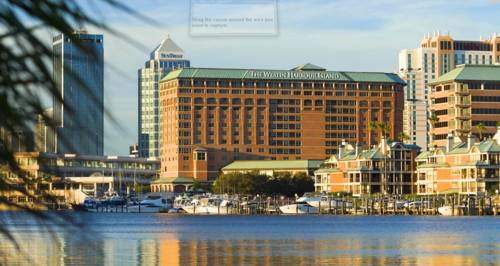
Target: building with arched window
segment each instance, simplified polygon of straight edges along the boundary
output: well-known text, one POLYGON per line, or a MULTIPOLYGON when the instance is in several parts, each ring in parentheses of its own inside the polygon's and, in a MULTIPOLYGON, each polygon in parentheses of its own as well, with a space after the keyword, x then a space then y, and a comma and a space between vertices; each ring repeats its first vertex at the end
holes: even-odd
POLYGON ((369 125, 371 121, 386 121, 390 126, 389 136, 394 138, 402 131, 403 89, 405 84, 395 73, 347 72, 328 71, 323 68, 310 64, 305 64, 289 70, 229 69, 207 68, 187 68, 171 71, 160 83, 160 111, 162 115, 162 155, 161 178, 189 177, 203 182, 212 180, 219 175, 221 168, 236 160, 323 160, 335 154, 342 138, 352 143, 361 143, 367 147, 378 142, 380 133, 370 129, 369 125))

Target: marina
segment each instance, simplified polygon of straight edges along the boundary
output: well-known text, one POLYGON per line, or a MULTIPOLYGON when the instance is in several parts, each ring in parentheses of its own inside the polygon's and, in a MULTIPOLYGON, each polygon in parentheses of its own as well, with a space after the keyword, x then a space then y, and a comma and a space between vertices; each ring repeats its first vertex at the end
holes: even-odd
POLYGON ((498 215, 500 211, 500 198, 496 196, 480 196, 454 195, 401 197, 395 196, 379 196, 358 198, 352 197, 329 196, 319 194, 307 193, 300 197, 295 198, 250 196, 248 197, 206 194, 192 195, 183 194, 167 199, 157 195, 150 195, 141 200, 131 200, 127 199, 117 200, 104 199, 97 201, 91 198, 85 200, 84 204, 79 206, 72 206, 77 210, 82 210, 92 212, 170 213, 182 213, 194 215, 300 215, 308 214, 327 215, 431 215, 454 216, 473 216, 498 215))

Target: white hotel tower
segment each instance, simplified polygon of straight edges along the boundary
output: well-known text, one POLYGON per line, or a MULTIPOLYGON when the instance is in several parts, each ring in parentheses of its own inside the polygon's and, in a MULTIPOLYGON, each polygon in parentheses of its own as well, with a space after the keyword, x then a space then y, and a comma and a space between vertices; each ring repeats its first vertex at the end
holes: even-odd
POLYGON ((161 122, 159 108, 159 81, 172 70, 180 68, 190 67, 190 61, 184 58, 184 51, 176 44, 172 40, 168 34, 167 36, 150 54, 150 59, 145 62, 145 66, 138 70, 138 135, 139 157, 152 157, 159 158, 161 149, 160 145, 161 141, 161 122))
POLYGON ((461 64, 477 64, 484 65, 500 63, 500 37, 495 33, 488 40, 481 37, 479 41, 465 41, 455 40, 448 34, 444 35, 436 32, 433 34, 427 34, 421 42, 420 47, 412 49, 404 49, 399 54, 399 67, 398 71, 399 75, 407 84, 405 92, 405 106, 403 122, 404 123, 403 130, 410 138, 410 142, 420 146, 425 150, 428 149, 430 124, 428 121, 430 115, 427 110, 430 103, 428 97, 429 94, 428 83, 434 79, 448 72, 461 64))

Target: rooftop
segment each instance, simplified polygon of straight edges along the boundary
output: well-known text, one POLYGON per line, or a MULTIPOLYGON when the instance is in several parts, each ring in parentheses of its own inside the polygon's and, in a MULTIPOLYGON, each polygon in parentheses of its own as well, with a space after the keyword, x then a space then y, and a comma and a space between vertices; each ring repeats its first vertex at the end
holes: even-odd
POLYGON ((239 160, 231 163, 223 168, 222 169, 223 171, 238 170, 263 170, 267 169, 280 170, 303 169, 319 168, 321 163, 323 163, 323 160, 239 160))
POLYGON ((170 35, 167 35, 165 39, 163 39, 161 43, 152 51, 150 55, 150 59, 154 59, 155 57, 160 58, 161 58, 161 54, 176 54, 181 55, 185 52, 170 38, 170 35))
POLYGON ((164 81, 181 78, 195 78, 218 79, 238 79, 242 80, 246 79, 257 80, 292 80, 329 81, 352 82, 368 82, 406 84, 396 73, 370 72, 350 72, 328 71, 318 66, 308 63, 294 68, 291 70, 277 70, 255 69, 238 69, 216 68, 185 68, 172 71, 161 80, 164 81))
POLYGON ((500 81, 500 65, 470 65, 458 65, 456 68, 441 76, 429 83, 431 85, 439 84, 444 82, 457 81, 500 81))

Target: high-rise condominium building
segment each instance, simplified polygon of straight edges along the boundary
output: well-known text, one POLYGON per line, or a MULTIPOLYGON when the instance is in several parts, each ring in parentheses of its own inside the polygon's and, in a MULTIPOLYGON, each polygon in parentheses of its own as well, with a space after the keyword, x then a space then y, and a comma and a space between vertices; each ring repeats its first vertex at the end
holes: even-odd
POLYGON ((170 72, 160 83, 161 110, 163 114, 163 155, 161 159, 161 174, 163 178, 190 177, 202 181, 210 181, 218 175, 221 168, 235 160, 324 160, 336 152, 339 144, 344 140, 366 146, 376 144, 380 137, 381 132, 369 128, 370 121, 386 121, 390 126, 389 137, 394 138, 402 129, 403 93, 404 82, 396 74, 386 73, 344 72, 327 71, 323 68, 310 64, 305 64, 290 70, 223 69, 211 68, 187 68, 170 72))
POLYGON ((163 76, 173 69, 181 68, 190 66, 190 62, 184 58, 184 52, 178 45, 173 42, 168 35, 154 50, 150 55, 150 59, 146 62, 144 67, 138 70, 138 133, 139 157, 159 157, 161 149, 161 122, 159 110, 159 82, 163 76))
POLYGON ((445 74, 433 81, 429 83, 431 89, 430 96, 430 113, 438 119, 432 122, 430 134, 431 136, 432 145, 445 146, 449 134, 460 137, 464 142, 470 133, 483 140, 493 136, 497 130, 497 126, 500 121, 500 65, 460 65, 453 70, 445 74))
POLYGON ((428 106, 429 108, 429 88, 428 83, 453 69, 460 64, 489 65, 500 62, 500 37, 495 34, 489 39, 482 38, 478 41, 465 41, 455 40, 449 35, 442 35, 436 32, 431 38, 430 34, 425 36, 418 48, 402 50, 399 55, 399 76, 406 81, 407 85, 405 93, 404 130, 410 137, 410 142, 416 144, 426 150, 430 142, 430 137, 428 133, 430 129, 428 106))
POLYGON ((57 123, 55 145, 58 154, 72 153, 87 155, 103 155, 104 117, 103 93, 104 89, 103 54, 103 35, 90 34, 85 31, 76 31, 71 36, 62 34, 53 37, 53 73, 59 95, 63 99, 64 104, 55 97, 53 103, 53 113, 54 119, 57 123))
POLYGON ((54 153, 55 151, 55 137, 53 124, 51 127, 50 121, 53 116, 53 108, 49 108, 44 111, 43 115, 38 115, 37 120, 35 131, 35 148, 37 152, 54 153))

